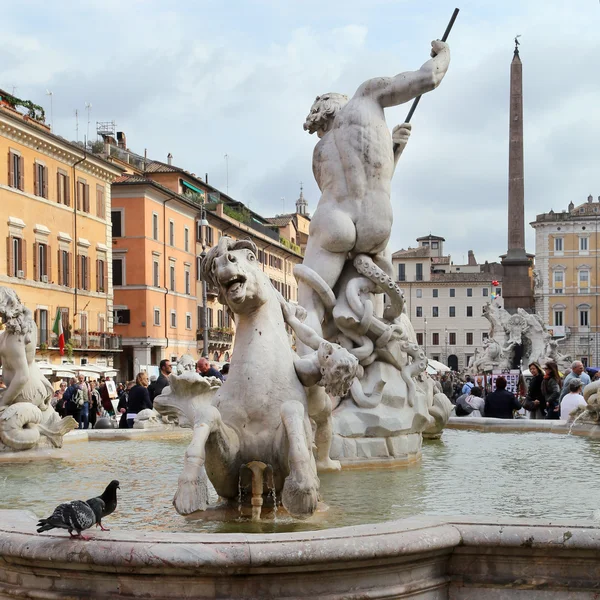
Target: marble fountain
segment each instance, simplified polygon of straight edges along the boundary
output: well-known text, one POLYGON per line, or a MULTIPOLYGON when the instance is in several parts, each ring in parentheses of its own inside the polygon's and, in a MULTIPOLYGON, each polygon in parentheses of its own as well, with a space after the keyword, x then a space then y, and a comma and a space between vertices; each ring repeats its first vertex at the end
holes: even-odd
POLYGON ((317 97, 303 127, 319 137, 312 163, 322 196, 312 222, 304 263, 294 271, 299 283, 299 306, 285 301, 256 264, 256 249, 250 241, 222 238, 203 261, 203 276, 214 284, 236 320, 236 343, 229 378, 222 386, 187 369, 185 357, 155 405, 168 427, 149 417, 143 428, 126 432, 69 433, 74 421, 59 418, 50 406, 48 384, 35 365, 36 329, 30 313, 11 290, 0 287, 0 355, 8 388, 0 397, 0 598, 73 599, 106 598, 309 598, 332 599, 397 598, 448 599, 503 598, 592 599, 600 595, 600 532, 593 523, 595 500, 591 486, 600 450, 595 440, 572 437, 557 450, 554 436, 444 431, 453 407, 425 371, 427 361, 405 311, 403 293, 394 282, 387 251, 392 221, 390 182, 411 130, 407 123, 388 131, 383 110, 437 88, 450 64, 448 45, 433 41, 432 56, 418 71, 363 82, 351 99, 333 92, 317 97), (120 506, 106 522, 114 531, 95 531, 91 541, 71 540, 65 532, 35 534, 36 519, 59 502, 98 493, 115 476, 121 481, 120 506), (562 478, 552 488, 549 468, 558 470, 562 478), (290 348, 286 325, 295 333, 296 349, 290 348))

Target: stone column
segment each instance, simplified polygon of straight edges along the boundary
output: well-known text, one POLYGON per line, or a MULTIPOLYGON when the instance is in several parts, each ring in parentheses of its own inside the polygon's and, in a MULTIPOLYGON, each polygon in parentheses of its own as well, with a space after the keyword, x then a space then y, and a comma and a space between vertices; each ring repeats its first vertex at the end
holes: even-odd
POLYGON ((524 169, 522 79, 522 65, 516 44, 510 72, 509 150, 508 220, 508 251, 502 258, 503 271, 503 286, 504 308, 512 314, 519 308, 533 311, 533 292, 530 271, 530 260, 525 251, 524 206, 524 169))
POLYGON ((524 178, 523 133, 522 77, 522 63, 519 56, 518 47, 516 47, 511 65, 510 76, 510 102, 509 125, 509 175, 508 198, 508 251, 507 258, 525 258, 524 205, 524 178))

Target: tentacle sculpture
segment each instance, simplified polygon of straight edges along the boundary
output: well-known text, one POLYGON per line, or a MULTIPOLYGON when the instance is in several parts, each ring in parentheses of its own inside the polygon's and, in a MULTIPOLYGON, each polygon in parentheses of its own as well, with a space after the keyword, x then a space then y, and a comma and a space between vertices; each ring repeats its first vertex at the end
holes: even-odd
POLYGON ((7 446, 18 451, 30 449, 34 447, 38 443, 40 436, 40 432, 38 426, 42 420, 42 414, 39 408, 28 402, 19 402, 6 407, 0 414, 0 441, 7 446))
POLYGON ((399 317, 404 308, 404 300, 401 288, 396 284, 391 277, 375 264, 372 258, 367 255, 357 255, 353 262, 354 266, 359 273, 377 284, 379 288, 389 296, 391 305, 386 311, 385 318, 391 321, 399 317))

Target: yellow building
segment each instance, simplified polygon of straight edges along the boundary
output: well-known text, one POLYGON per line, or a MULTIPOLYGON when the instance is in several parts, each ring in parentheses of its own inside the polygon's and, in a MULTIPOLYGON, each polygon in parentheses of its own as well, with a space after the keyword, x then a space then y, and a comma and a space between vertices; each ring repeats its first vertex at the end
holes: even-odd
POLYGON ((42 109, 0 91, 0 155, 5 157, 0 163, 0 204, 2 211, 0 222, 0 237, 4 238, 5 260, 0 261, 0 284, 15 289, 23 303, 34 312, 39 331, 38 342, 38 357, 58 365, 67 361, 79 366, 96 364, 100 369, 113 365, 113 354, 120 352, 120 339, 113 334, 112 320, 113 296, 111 283, 112 241, 110 229, 111 183, 123 171, 99 157, 88 154, 80 147, 52 134, 45 124, 42 109), (57 311, 61 314, 67 347, 64 357, 59 356, 56 337, 51 331, 57 311), (29 110, 28 116, 21 114, 18 109, 24 103, 29 110))
POLYGON ((571 356, 589 366, 598 366, 600 359, 600 319, 598 297, 599 292, 598 279, 600 248, 599 241, 600 197, 596 203, 590 194, 586 203, 576 206, 571 202, 566 211, 556 213, 552 211, 538 215, 531 225, 536 231, 536 255, 534 276, 536 309, 559 342, 560 351, 571 356))

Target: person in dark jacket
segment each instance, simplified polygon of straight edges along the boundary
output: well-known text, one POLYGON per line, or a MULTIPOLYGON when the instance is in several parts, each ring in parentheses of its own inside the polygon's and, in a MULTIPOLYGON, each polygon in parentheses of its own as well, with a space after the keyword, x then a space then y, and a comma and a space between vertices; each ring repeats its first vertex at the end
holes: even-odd
POLYGON ((509 419, 513 419, 513 411, 521 408, 521 404, 511 392, 506 390, 507 381, 504 377, 500 376, 496 379, 496 390, 487 395, 485 399, 485 404, 484 413, 486 417, 509 419))
POLYGON ((546 419, 560 419, 560 405, 561 379, 556 362, 552 361, 548 361, 544 368, 545 373, 543 378, 541 390, 546 402, 546 419))
POLYGON ((78 390, 77 379, 73 377, 69 382, 69 386, 63 395, 65 416, 72 416, 77 422, 79 425, 81 418, 81 407, 77 403, 77 392, 78 390))
POLYGON ((533 362, 529 365, 529 370, 532 376, 529 382, 529 384, 526 398, 524 402, 524 408, 530 412, 530 419, 544 419, 546 415, 546 401, 543 393, 542 392, 542 384, 544 376, 544 372, 539 363, 533 362))
POLYGON ((129 391, 134 387, 136 381, 128 381, 126 387, 122 388, 121 392, 119 394, 119 400, 118 404, 117 411, 120 415, 119 423, 118 427, 124 429, 128 428, 127 415, 127 411, 129 391))
POLYGON ((153 409, 153 404, 148 391, 149 380, 146 372, 140 372, 136 378, 136 385, 132 387, 128 394, 127 405, 127 423, 129 428, 132 428, 135 419, 138 413, 145 409, 153 409))
POLYGON ((164 359, 160 361, 159 369, 160 367, 160 372, 159 376, 155 382, 151 383, 148 389, 150 397, 152 401, 161 394, 164 388, 169 385, 168 375, 172 372, 172 367, 171 363, 168 359, 164 359))
POLYGON ((89 423, 92 429, 95 425, 98 414, 100 410, 101 402, 100 395, 98 390, 96 381, 90 381, 90 396, 89 419, 89 423))

